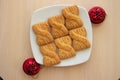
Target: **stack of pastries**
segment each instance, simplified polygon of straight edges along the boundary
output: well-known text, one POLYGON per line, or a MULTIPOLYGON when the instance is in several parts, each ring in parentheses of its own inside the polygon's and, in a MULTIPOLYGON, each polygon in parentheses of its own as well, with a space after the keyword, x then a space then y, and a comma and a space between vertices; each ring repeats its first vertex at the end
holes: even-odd
POLYGON ((34 32, 35 32, 36 36, 36 40, 38 45, 39 45, 41 53, 43 54, 43 65, 46 66, 51 66, 57 64, 59 64, 61 60, 73 57, 76 55, 76 51, 79 51, 90 47, 90 42, 86 39, 87 33, 83 23, 80 17, 79 16, 79 8, 75 5, 72 6, 69 6, 65 8, 63 8, 61 12, 63 14, 56 15, 48 18, 48 21, 38 23, 33 25, 32 27, 34 32))

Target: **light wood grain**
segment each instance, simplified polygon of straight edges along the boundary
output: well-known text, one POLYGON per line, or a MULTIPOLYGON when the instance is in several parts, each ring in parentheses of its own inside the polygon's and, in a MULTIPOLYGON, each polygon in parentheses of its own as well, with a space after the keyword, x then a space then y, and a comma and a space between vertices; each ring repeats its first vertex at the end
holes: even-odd
POLYGON ((118 80, 118 78, 120 78, 120 41, 120 19, 119 21, 120 15, 120 4, 119 6, 120 1, 118 0, 50 0, 0 0, 0 76, 4 78, 4 80, 118 80), (23 62, 26 58, 33 57, 30 45, 29 26, 32 13, 34 10, 42 7, 47 6, 58 4, 77 4, 86 7, 88 11, 92 6, 97 5, 101 6, 102 7, 106 10, 107 14, 105 21, 102 24, 98 25, 93 25, 93 44, 92 53, 91 57, 89 61, 83 64, 70 67, 57 68, 53 67, 48 68, 44 68, 34 77, 29 76, 24 73, 22 69, 22 66, 23 62))

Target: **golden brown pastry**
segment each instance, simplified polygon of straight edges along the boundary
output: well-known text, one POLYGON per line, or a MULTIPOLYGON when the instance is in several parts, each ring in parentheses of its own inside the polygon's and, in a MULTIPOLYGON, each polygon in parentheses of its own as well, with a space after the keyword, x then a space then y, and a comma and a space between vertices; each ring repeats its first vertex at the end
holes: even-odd
POLYGON ((33 25, 33 27, 32 27, 34 32, 36 33, 36 38, 37 42, 40 46, 43 45, 47 44, 53 41, 53 38, 50 32, 50 28, 48 23, 46 22, 43 22, 33 25))
POLYGON ((41 23, 34 24, 32 28, 33 28, 33 31, 37 34, 39 34, 39 30, 45 30, 49 32, 50 32, 50 27, 48 23, 49 22, 39 22, 41 23))
POLYGON ((69 31, 69 33, 72 32, 74 32, 82 36, 86 37, 87 35, 87 33, 85 27, 79 27, 81 28, 76 28, 69 31))
POLYGON ((90 47, 90 44, 86 37, 86 31, 84 27, 80 27, 82 28, 79 28, 71 30, 70 31, 69 33, 71 38, 73 39, 73 47, 76 51, 85 49, 90 47))
POLYGON ((55 43, 58 48, 59 48, 58 53, 59 58, 60 56, 60 59, 64 59, 72 57, 76 55, 75 51, 71 45, 72 43, 71 38, 68 36, 64 36, 66 37, 60 37, 62 38, 55 39, 55 43))
POLYGON ((58 38, 64 36, 68 34, 68 31, 64 25, 65 21, 63 16, 61 15, 55 15, 57 16, 50 17, 48 20, 49 23, 52 28, 51 33, 53 37, 54 38, 58 38))
POLYGON ((51 43, 46 45, 40 46, 40 51, 42 52, 43 56, 43 64, 46 66, 50 66, 60 63, 60 59, 56 53, 56 47, 54 43, 51 43))
POLYGON ((82 26, 83 24, 83 23, 80 17, 79 16, 79 9, 75 4, 74 6, 70 6, 62 9, 62 13, 63 15, 66 19, 65 24, 68 30, 69 28, 69 30, 72 29, 77 28, 82 26))

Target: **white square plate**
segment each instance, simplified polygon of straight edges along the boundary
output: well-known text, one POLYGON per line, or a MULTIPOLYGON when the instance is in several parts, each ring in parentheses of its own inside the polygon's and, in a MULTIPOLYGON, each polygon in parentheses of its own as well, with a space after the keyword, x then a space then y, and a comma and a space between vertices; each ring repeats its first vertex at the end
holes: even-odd
MULTIPOLYGON (((30 38, 31 46, 33 54, 33 55, 35 59, 39 64, 43 64, 43 57, 39 49, 39 47, 36 42, 36 36, 32 29, 32 25, 39 22, 46 21, 47 21, 48 18, 52 16, 54 16, 58 14, 61 14, 62 7, 63 8, 71 5, 53 5, 55 6, 44 7, 46 8, 41 8, 33 12, 31 20, 30 31, 30 38)), ((90 41, 91 47, 87 49, 80 51, 78 51, 76 56, 68 59, 62 60, 61 59, 61 63, 57 65, 54 66, 60 66, 58 67, 63 66, 70 66, 80 64, 87 61, 90 57, 92 45, 92 27, 89 17, 87 10, 83 7, 78 6, 79 8, 80 13, 79 15, 81 18, 84 24, 85 29, 86 27, 87 33, 87 39, 90 41)))

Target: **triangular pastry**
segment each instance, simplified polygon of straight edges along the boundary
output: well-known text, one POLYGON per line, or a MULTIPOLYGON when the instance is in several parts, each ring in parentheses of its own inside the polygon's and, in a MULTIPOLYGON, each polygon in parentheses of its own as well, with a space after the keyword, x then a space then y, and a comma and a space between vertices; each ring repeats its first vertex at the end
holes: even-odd
POLYGON ((43 64, 46 66, 50 66, 60 63, 60 60, 56 52, 56 47, 54 43, 51 43, 46 45, 40 46, 40 51, 42 52, 43 56, 43 64))
POLYGON ((50 32, 50 27, 48 23, 46 22, 43 22, 33 25, 33 27, 32 27, 34 32, 35 32, 37 36, 36 37, 37 42, 40 46, 43 45, 47 44, 53 41, 53 38, 50 32))
POLYGON ((87 32, 85 28, 86 27, 79 27, 81 28, 76 28, 69 31, 69 33, 74 32, 82 36, 86 37, 87 36, 87 32))
POLYGON ((39 22, 41 23, 34 24, 32 27, 33 31, 37 34, 39 34, 39 30, 45 30, 49 32, 50 32, 50 27, 48 23, 49 22, 39 22))
POLYGON ((76 51, 85 49, 90 47, 90 43, 87 39, 86 36, 86 29, 83 27, 79 28, 77 28, 69 31, 70 36, 73 40, 73 47, 76 51))
POLYGON ((66 28, 70 30, 70 29, 74 29, 82 26, 83 24, 83 23, 80 17, 79 16, 79 9, 75 4, 74 6, 70 6, 62 9, 62 13, 63 15, 66 19, 65 23, 66 27, 66 28))
POLYGON ((51 35, 52 33, 53 38, 58 38, 64 36, 68 34, 68 31, 64 25, 65 21, 63 16, 61 15, 55 15, 57 16, 50 17, 48 20, 49 23, 52 28, 51 31, 51 35))
POLYGON ((55 39, 55 43, 58 48, 59 48, 58 53, 59 58, 60 56, 60 59, 64 59, 72 57, 76 55, 75 51, 71 45, 72 43, 71 38, 69 36, 65 36, 60 38, 55 39))

